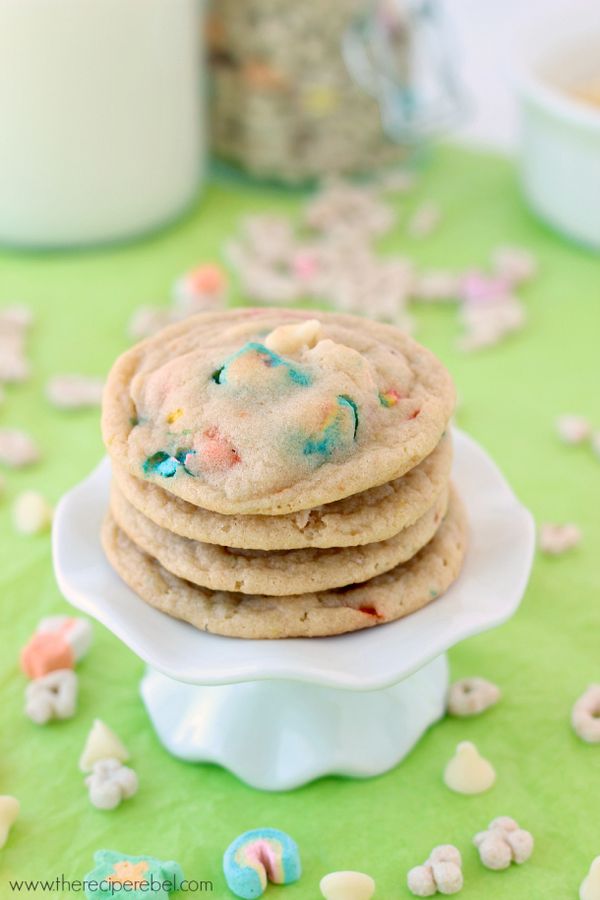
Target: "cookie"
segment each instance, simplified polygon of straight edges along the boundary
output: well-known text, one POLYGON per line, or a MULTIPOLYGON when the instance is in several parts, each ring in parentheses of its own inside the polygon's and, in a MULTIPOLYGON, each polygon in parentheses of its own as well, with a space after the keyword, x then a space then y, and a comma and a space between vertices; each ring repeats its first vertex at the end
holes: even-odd
POLYGON ((318 322, 306 310, 243 309, 201 314, 170 327, 133 348, 117 360, 109 376, 104 396, 102 426, 104 440, 114 464, 199 507, 225 514, 280 515, 329 503, 401 477, 432 452, 445 430, 454 405, 454 390, 448 372, 431 353, 394 327, 356 317, 318 312, 318 322))
POLYGON ((189 540, 162 529, 128 503, 124 496, 113 486, 110 506, 117 525, 145 552, 154 557, 170 572, 195 584, 216 590, 281 596, 329 589, 368 579, 411 558, 432 538, 447 509, 449 492, 444 492, 427 512, 411 526, 385 541, 349 548, 285 550, 281 551, 241 550, 189 540))
POLYGON ((336 590, 282 597, 213 591, 198 587, 173 575, 135 545, 118 527, 109 512, 103 525, 102 542, 109 561, 133 591, 150 605, 201 630, 226 636, 254 639, 275 639, 289 637, 313 637, 339 634, 374 626, 400 618, 421 608, 440 596, 459 575, 466 548, 468 530, 465 512, 460 501, 453 492, 446 517, 432 540, 411 560, 369 581, 336 590))
POLYGON ((452 461, 452 445, 450 433, 446 432, 438 445, 429 456, 403 476, 393 481, 320 507, 279 516, 227 516, 197 507, 170 494, 154 483, 131 476, 126 470, 113 465, 113 475, 121 492, 133 506, 159 526, 192 540, 246 549, 275 550, 309 548, 350 547, 385 540, 412 525, 424 514, 447 487, 452 461))

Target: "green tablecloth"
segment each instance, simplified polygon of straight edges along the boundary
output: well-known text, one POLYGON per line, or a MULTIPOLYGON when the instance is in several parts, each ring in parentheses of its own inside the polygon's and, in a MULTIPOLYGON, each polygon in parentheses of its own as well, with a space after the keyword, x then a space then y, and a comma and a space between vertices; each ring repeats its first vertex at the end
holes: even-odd
POLYGON ((232 233, 241 214, 259 209, 296 210, 300 197, 228 182, 211 185, 198 209, 172 229, 139 243, 97 252, 0 255, 0 305, 19 300, 30 304, 38 318, 29 344, 34 373, 29 384, 9 389, 0 422, 30 430, 44 449, 44 461, 32 469, 7 473, 5 497, 0 501, 2 618, 0 733, 0 792, 18 796, 23 810, 0 857, 0 898, 12 896, 7 879, 80 877, 90 869, 93 850, 104 847, 177 859, 189 878, 213 879, 215 897, 229 897, 219 865, 224 848, 240 831, 263 824, 286 829, 300 844, 305 872, 299 884, 270 892, 290 898, 317 898, 319 877, 332 869, 357 868, 373 875, 384 900, 407 897, 406 870, 424 860, 435 843, 454 842, 464 851, 465 898, 520 900, 573 898, 592 858, 600 852, 600 746, 587 746, 570 731, 569 716, 573 700, 600 675, 599 462, 588 448, 564 448, 553 433, 553 417, 568 410, 587 414, 600 429, 598 342, 600 335, 600 260, 563 242, 532 219, 520 199, 512 166, 505 160, 449 149, 440 153, 409 205, 432 196, 444 209, 444 224, 426 241, 408 240, 401 229, 387 238, 384 247, 405 249, 424 265, 456 268, 485 263, 493 246, 510 241, 530 247, 540 259, 540 276, 522 292, 530 316, 527 330, 499 346, 468 357, 454 349, 459 326, 452 308, 418 309, 419 338, 440 355, 454 374, 462 402, 459 423, 489 450, 537 520, 576 521, 585 533, 581 547, 561 559, 538 558, 522 608, 510 623, 451 650, 452 677, 480 674, 498 683, 505 693, 501 704, 477 720, 445 720, 433 728, 398 769, 368 782, 330 777, 289 794, 257 793, 214 765, 189 765, 171 758, 157 742, 137 693, 143 664, 113 636, 96 624, 94 648, 79 668, 81 697, 77 717, 40 729, 22 715, 25 680, 18 667, 18 651, 42 615, 69 611, 53 580, 49 537, 19 538, 10 525, 10 502, 23 488, 41 489, 52 502, 89 471, 102 454, 96 412, 58 413, 42 396, 46 378, 61 371, 103 374, 126 344, 125 327, 132 310, 142 303, 164 301, 174 276, 200 260, 219 259, 223 240, 232 233), (112 813, 92 809, 76 765, 92 717, 104 718, 128 743, 141 784, 138 795, 112 813), (536 851, 530 863, 496 874, 481 867, 470 838, 500 813, 513 816, 536 836, 536 851), (458 740, 472 739, 497 768, 497 785, 487 794, 472 798, 453 795, 443 786, 441 773, 458 740))

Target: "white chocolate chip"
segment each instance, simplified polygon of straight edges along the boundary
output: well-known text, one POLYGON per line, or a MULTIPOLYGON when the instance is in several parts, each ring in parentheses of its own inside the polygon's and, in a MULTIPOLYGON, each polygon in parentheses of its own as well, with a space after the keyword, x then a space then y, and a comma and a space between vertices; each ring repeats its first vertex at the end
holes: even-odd
POLYGON ((509 867, 512 861, 520 865, 531 857, 534 846, 533 836, 527 831, 520 828, 515 820, 508 817, 498 817, 491 822, 487 830, 476 834, 473 840, 473 844, 477 847, 482 864, 491 870, 501 870, 509 867))
POLYGON ((34 441, 24 432, 17 429, 0 429, 0 463, 16 468, 29 465, 38 461, 40 457, 38 448, 34 441))
POLYGON ((539 535, 539 547, 542 552, 549 555, 560 555, 575 547, 580 543, 582 536, 580 529, 574 523, 559 524, 547 523, 543 523, 540 528, 539 535))
POLYGON ((580 900, 600 900, 600 855, 594 859, 591 865, 588 874, 582 883, 579 890, 579 896, 580 900))
POLYGON ((75 409, 98 406, 101 402, 104 383, 102 379, 80 375, 58 375, 51 378, 46 387, 46 393, 49 401, 55 406, 61 409, 75 409))
POLYGON ((129 752, 115 733, 101 720, 96 719, 88 735, 79 763, 79 768, 84 772, 90 772, 97 760, 113 758, 125 763, 129 758, 129 752))
POLYGON ((108 758, 98 760, 93 764, 92 771, 84 780, 88 788, 90 801, 96 808, 106 810, 116 808, 124 799, 128 799, 136 793, 138 788, 138 778, 134 770, 126 766, 117 758, 108 758))
POLYGON ((444 772, 444 782, 453 791, 464 794, 478 794, 488 790, 494 784, 496 776, 494 769, 490 762, 479 754, 479 752, 474 744, 466 741, 458 744, 455 754, 448 763, 444 772))
POLYGON ((463 888, 462 861, 461 855, 457 848, 452 845, 441 845, 433 849, 428 859, 423 865, 415 867, 408 872, 407 879, 408 888, 414 895, 422 897, 432 896, 438 892, 445 895, 455 894, 463 888))
POLYGON ((39 492, 29 490, 18 495, 13 506, 13 522, 18 533, 25 535, 32 535, 40 533, 48 529, 52 523, 53 509, 39 492))
POLYGON ((556 423, 556 430, 561 439, 566 443, 572 445, 580 444, 589 439, 591 435, 591 426, 589 422, 585 417, 578 415, 566 414, 557 418, 556 423))
POLYGON ((370 900, 375 892, 375 882, 369 875, 354 871, 340 871, 327 874, 320 880, 320 891, 325 900, 370 900))
POLYGON ((600 743, 600 684, 592 684, 574 704, 571 717, 573 729, 581 739, 589 743, 600 743))
POLYGON ((18 816, 20 809, 20 803, 15 797, 7 795, 0 795, 0 849, 6 844, 10 830, 18 816))
POLYGON ((317 319, 311 319, 303 322, 280 326, 276 328, 266 336, 264 343, 267 348, 279 354, 292 354, 304 348, 312 348, 322 339, 323 335, 321 324, 317 319))
POLYGON ((61 720, 70 718, 75 714, 77 695, 77 677, 71 669, 58 669, 30 682, 26 689, 26 697, 25 714, 34 722, 41 725, 55 719, 61 720))
POLYGON ((451 715, 465 717, 479 714, 494 705, 500 700, 501 694, 500 690, 496 685, 485 679, 477 677, 460 679, 452 685, 449 692, 448 710, 451 715))

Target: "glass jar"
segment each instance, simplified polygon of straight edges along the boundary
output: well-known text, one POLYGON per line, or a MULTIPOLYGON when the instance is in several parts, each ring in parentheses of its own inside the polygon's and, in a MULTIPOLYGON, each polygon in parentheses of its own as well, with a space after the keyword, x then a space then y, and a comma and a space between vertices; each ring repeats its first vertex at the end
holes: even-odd
POLYGON ((224 159, 238 164, 254 175, 292 182, 306 180, 327 174, 364 171, 405 158, 408 149, 434 122, 438 125, 455 104, 454 87, 435 0, 226 0, 214 0, 210 9, 208 36, 211 76, 211 133, 214 151, 224 159))

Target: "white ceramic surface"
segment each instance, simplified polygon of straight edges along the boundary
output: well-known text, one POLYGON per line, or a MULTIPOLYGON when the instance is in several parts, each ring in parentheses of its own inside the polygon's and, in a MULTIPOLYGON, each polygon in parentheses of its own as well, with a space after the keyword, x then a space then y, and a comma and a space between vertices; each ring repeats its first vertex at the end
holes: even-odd
POLYGON ((431 724, 443 716, 447 686, 445 649, 464 638, 499 624, 514 614, 526 586, 534 550, 534 527, 530 513, 519 503, 494 464, 480 447, 464 434, 456 432, 453 476, 467 506, 471 529, 470 545, 461 576, 446 594, 422 610, 398 622, 349 635, 331 638, 270 641, 247 641, 204 634, 149 607, 127 588, 106 562, 99 541, 100 524, 107 505, 110 467, 106 461, 61 500, 54 519, 53 548, 56 577, 65 597, 79 609, 101 621, 152 667, 142 681, 142 696, 161 741, 170 752, 186 760, 219 762, 252 786, 270 790, 290 789, 329 772, 363 776, 380 774, 399 762, 431 724))
POLYGON ((177 680, 205 686, 263 679, 287 679, 352 690, 372 690, 392 686, 460 640, 502 623, 516 611, 527 582, 534 549, 534 526, 530 513, 521 505, 493 462, 471 438, 457 431, 453 477, 467 507, 471 531, 470 544, 461 576, 445 595, 418 612, 394 623, 338 637, 273 641, 248 641, 205 634, 152 608, 139 599, 112 570, 105 558, 99 540, 100 525, 107 505, 110 467, 106 461, 62 499, 55 514, 53 534, 54 563, 59 586, 69 601, 107 626, 150 666, 177 680))
POLYGON ((51 247, 120 240, 165 223, 191 202, 200 184, 204 154, 202 118, 201 0, 16 0, 1 0, 0 11, 0 242, 15 245, 51 247))
POLYGON ((448 664, 444 653, 400 683, 384 690, 366 692, 324 688, 295 681, 255 681, 238 684, 203 687, 179 683, 150 668, 141 683, 142 697, 161 742, 174 755, 190 762, 212 762, 224 766, 249 785, 262 790, 289 790, 327 774, 369 778, 387 771, 406 756, 427 729, 445 714, 448 680, 448 664))
POLYGON ((593 248, 600 249, 600 108, 575 97, 572 91, 600 84, 600 6, 594 10, 590 7, 586 15, 574 20, 577 28, 573 31, 573 21, 564 23, 564 31, 547 33, 542 44, 534 50, 520 77, 520 169, 524 192, 533 210, 549 224, 568 236, 593 248))

